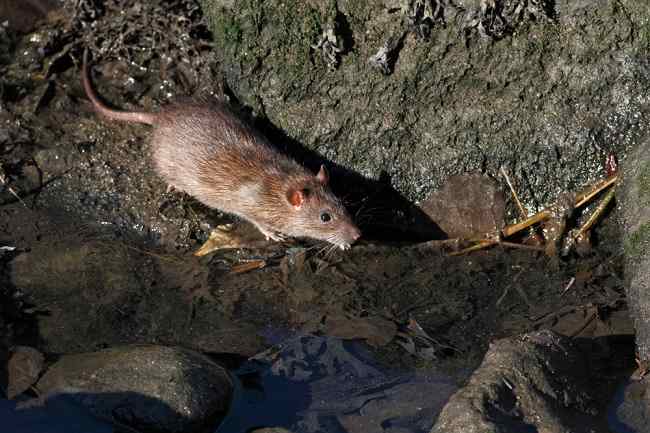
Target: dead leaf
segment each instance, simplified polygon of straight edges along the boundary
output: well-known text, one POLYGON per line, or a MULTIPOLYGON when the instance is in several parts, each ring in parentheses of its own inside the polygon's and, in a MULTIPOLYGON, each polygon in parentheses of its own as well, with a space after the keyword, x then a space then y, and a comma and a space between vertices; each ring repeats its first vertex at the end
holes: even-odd
POLYGON ((266 265, 266 260, 253 260, 251 261, 235 265, 231 268, 231 274, 239 274, 247 272, 252 270, 264 268, 266 265))
POLYGON ((213 252, 225 249, 253 248, 263 247, 269 243, 254 234, 240 230, 234 230, 229 227, 224 226, 220 226, 211 231, 208 240, 193 254, 196 256, 204 256, 213 252))
POLYGON ((375 347, 380 347, 385 345, 392 341, 397 331, 397 325, 392 321, 379 316, 357 317, 351 316, 344 313, 336 313, 325 317, 323 332, 328 335, 338 337, 344 339, 363 339, 369 344, 375 347))
POLYGON ((289 248, 286 252, 286 256, 282 258, 280 263, 281 277, 284 287, 288 286, 290 276, 300 273, 305 269, 305 264, 307 257, 307 250, 303 248, 289 248))
POLYGON ((470 238, 478 234, 495 232, 503 227, 505 215, 505 199, 503 193, 495 181, 488 177, 480 174, 469 174, 449 177, 441 189, 432 193, 419 207, 446 233, 449 238, 470 238))
POLYGON ((426 360, 433 360, 437 358, 437 349, 441 349, 458 350, 451 346, 444 344, 430 336, 415 319, 411 318, 401 329, 401 331, 396 333, 396 343, 402 347, 411 354, 426 360))

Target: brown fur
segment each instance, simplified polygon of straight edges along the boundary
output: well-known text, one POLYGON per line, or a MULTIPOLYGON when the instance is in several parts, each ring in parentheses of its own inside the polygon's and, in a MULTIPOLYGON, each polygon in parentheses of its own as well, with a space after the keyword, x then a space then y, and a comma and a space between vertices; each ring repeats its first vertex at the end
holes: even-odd
POLYGON ((244 123, 221 103, 199 103, 169 104, 156 114, 112 110, 101 103, 91 86, 84 54, 83 83, 89 98, 98 112, 111 119, 151 124, 154 128, 151 149, 153 160, 157 171, 170 185, 193 196, 208 206, 241 216, 255 224, 267 237, 281 238, 281 234, 292 236, 303 236, 327 241, 347 249, 361 234, 340 202, 329 189, 325 172, 321 178, 309 172, 293 160, 276 151, 265 138, 244 123), (331 221, 321 221, 321 215, 325 212, 330 215, 331 221), (294 206, 290 200, 299 205, 294 206))

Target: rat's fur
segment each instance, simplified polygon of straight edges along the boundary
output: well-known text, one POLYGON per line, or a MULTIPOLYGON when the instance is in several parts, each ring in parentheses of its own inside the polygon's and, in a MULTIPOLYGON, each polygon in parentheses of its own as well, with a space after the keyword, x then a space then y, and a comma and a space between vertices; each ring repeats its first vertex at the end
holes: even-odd
POLYGON ((129 112, 110 109, 100 101, 91 85, 85 52, 82 76, 84 88, 96 111, 109 119, 150 124, 153 128, 151 151, 157 172, 172 186, 193 196, 208 206, 240 216, 254 223, 267 238, 282 239, 283 235, 308 237, 326 241, 347 249, 361 234, 338 199, 333 195, 328 186, 328 175, 323 166, 315 176, 293 160, 275 150, 265 138, 243 122, 223 104, 217 102, 173 104, 163 107, 159 113, 129 112), (329 214, 329 221, 323 221, 323 213, 329 214))

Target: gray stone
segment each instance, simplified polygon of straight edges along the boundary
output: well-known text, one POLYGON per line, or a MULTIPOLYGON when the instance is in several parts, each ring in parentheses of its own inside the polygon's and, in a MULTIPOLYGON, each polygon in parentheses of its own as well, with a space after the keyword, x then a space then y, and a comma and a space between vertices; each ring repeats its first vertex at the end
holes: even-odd
POLYGON ((637 349, 639 358, 644 361, 650 361, 650 139, 646 139, 644 143, 627 158, 622 165, 621 170, 623 177, 619 197, 621 210, 624 217, 623 231, 625 258, 625 284, 628 301, 635 324, 637 349))
POLYGON ((650 417, 650 392, 649 387, 650 383, 647 379, 642 381, 631 381, 624 386, 620 394, 620 400, 613 402, 614 409, 610 419, 610 425, 613 433, 624 433, 635 432, 642 433, 647 431, 650 417))
POLYGON ((432 2, 442 6, 430 22, 430 38, 418 36, 426 22, 411 23, 398 1, 342 0, 335 2, 306 2, 295 0, 277 0, 247 3, 227 11, 212 0, 201 1, 222 54, 221 65, 229 87, 240 101, 253 108, 283 133, 273 137, 278 144, 306 160, 324 158, 374 180, 386 172, 394 188, 410 199, 421 200, 451 175, 479 171, 498 179, 500 167, 505 165, 522 200, 530 207, 552 203, 559 192, 574 189, 604 175, 602 167, 607 152, 614 151, 620 156, 637 143, 647 124, 644 106, 650 85, 646 38, 630 36, 647 25, 650 3, 633 0, 588 2, 562 1, 493 1, 432 2), (330 26, 343 41, 339 67, 333 71, 313 47, 330 26), (368 62, 387 43, 394 51, 387 76, 368 62), (493 12, 499 27, 489 23, 493 12))
MULTIPOLYGON (((623 215, 623 232, 625 260, 625 285, 628 302, 634 321, 636 336, 637 357, 641 362, 641 370, 646 369, 650 360, 650 139, 646 138, 642 145, 627 157, 621 167, 622 180, 619 190, 620 209, 623 215)), ((648 379, 638 382, 632 381, 623 389, 621 399, 615 410, 614 418, 619 425, 625 427, 616 431, 636 431, 641 432, 647 430, 649 414, 648 407, 648 379)))
POLYGON ((60 176, 68 170, 70 169, 71 165, 70 160, 69 151, 56 148, 51 149, 45 149, 38 152, 34 155, 34 159, 40 170, 42 170, 48 179, 60 176))
POLYGON ((49 368, 36 386, 40 393, 47 396, 65 394, 87 408, 97 417, 148 432, 194 432, 198 429, 214 429, 219 423, 229 406, 232 392, 232 384, 228 373, 221 367, 202 355, 186 349, 149 345, 145 346, 123 346, 90 353, 66 355, 49 368))
POLYGON ((571 340, 548 331, 541 331, 514 338, 499 340, 491 344, 480 367, 472 375, 467 385, 457 392, 443 409, 431 433, 519 433, 533 431, 549 433, 584 432, 606 432, 595 416, 596 410, 590 392, 592 388, 586 357, 578 350, 571 340))

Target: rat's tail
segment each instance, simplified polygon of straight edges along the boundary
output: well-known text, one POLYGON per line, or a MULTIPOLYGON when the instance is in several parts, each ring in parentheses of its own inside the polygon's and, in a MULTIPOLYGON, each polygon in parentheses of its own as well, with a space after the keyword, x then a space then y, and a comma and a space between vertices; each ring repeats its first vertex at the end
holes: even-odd
POLYGON ((90 75, 88 65, 88 50, 86 49, 83 55, 82 78, 83 86, 87 96, 90 100, 96 112, 109 119, 130 122, 143 123, 153 125, 156 117, 154 113, 138 112, 134 111, 132 112, 116 110, 110 108, 102 102, 92 86, 90 79, 90 75))

